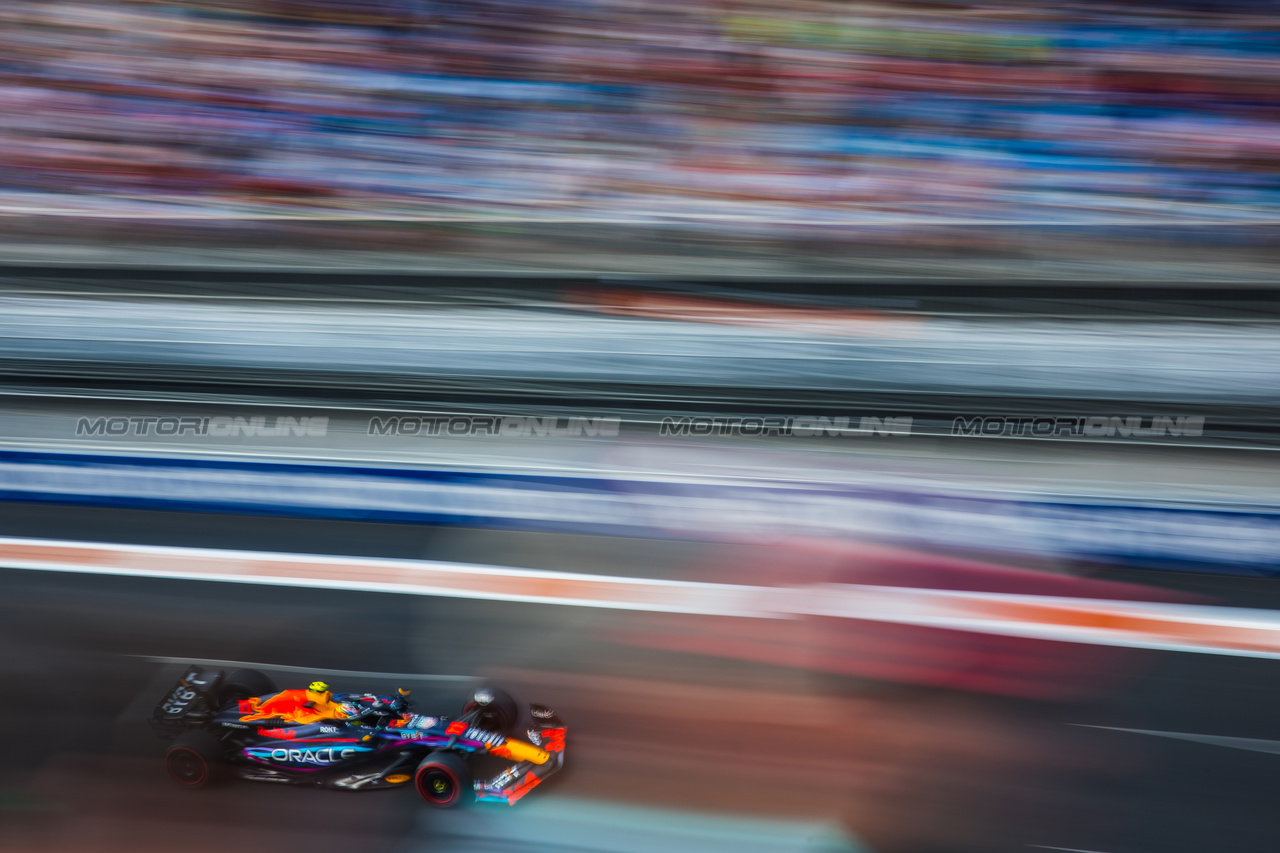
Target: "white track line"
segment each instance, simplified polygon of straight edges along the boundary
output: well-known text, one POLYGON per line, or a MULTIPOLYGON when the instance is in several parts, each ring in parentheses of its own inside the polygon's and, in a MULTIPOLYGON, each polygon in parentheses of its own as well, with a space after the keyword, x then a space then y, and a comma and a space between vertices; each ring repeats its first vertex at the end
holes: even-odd
POLYGON ((1080 727, 1139 734, 1217 746, 1271 754, 1280 754, 1280 741, 1274 740, 1164 731, 1079 724, 1072 724, 1080 727))
POLYGON ((808 618, 851 619, 1086 644, 1280 659, 1280 611, 1225 607, 850 584, 772 587, 606 576, 455 563, 8 538, 0 538, 0 566, 19 569, 306 587, 700 615, 782 619, 808 618))
POLYGON ((230 582, 395 593, 619 609, 762 618, 786 618, 790 615, 759 599, 761 594, 779 591, 757 587, 557 572, 446 562, 337 557, 295 554, 9 538, 0 537, 0 566, 32 570, 230 582))

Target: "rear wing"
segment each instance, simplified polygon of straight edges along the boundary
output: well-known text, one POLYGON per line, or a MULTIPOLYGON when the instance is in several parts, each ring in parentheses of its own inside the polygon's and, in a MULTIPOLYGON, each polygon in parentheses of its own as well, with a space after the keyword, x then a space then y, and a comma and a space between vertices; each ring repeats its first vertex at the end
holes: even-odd
POLYGON ((184 727, 203 724, 209 721, 217 710, 217 692, 225 675, 222 670, 205 669, 191 665, 171 690, 167 692, 154 709, 152 719, 153 724, 161 728, 184 727))

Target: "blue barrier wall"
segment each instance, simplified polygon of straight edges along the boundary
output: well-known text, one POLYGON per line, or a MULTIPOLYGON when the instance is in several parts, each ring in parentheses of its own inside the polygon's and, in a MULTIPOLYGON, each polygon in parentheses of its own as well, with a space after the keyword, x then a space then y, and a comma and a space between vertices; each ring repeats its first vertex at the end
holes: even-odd
POLYGON ((788 535, 831 536, 913 545, 1109 563, 1116 565, 1260 575, 1280 575, 1280 513, 1266 507, 1226 509, 1212 505, 1132 503, 1091 500, 1038 500, 1034 496, 984 493, 961 489, 825 486, 777 481, 652 480, 530 475, 385 467, 163 458, 139 456, 0 451, 0 500, 211 512, 375 520, 669 538, 744 539, 788 535))

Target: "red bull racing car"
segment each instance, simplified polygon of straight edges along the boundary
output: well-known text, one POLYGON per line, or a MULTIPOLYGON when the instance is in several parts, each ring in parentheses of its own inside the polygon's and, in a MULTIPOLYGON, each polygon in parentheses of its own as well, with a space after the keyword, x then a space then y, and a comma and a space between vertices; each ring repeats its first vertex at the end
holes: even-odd
POLYGON ((566 728, 551 708, 531 703, 522 710, 507 692, 491 687, 479 688, 456 716, 430 716, 413 713, 406 689, 391 697, 364 693, 331 693, 327 684, 317 681, 305 689, 279 691, 266 675, 253 669, 225 673, 192 665, 155 708, 152 724, 163 736, 174 737, 163 759, 167 773, 175 783, 194 790, 228 775, 254 781, 308 785, 345 790, 371 790, 413 786, 430 805, 449 808, 469 799, 514 803, 563 766, 566 728))

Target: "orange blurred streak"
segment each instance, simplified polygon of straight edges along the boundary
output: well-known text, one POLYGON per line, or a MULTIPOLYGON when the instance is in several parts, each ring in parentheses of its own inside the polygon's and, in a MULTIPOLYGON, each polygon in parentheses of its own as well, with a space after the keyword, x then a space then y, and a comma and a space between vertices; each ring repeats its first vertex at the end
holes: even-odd
POLYGON ((564 300, 578 308, 612 315, 715 324, 767 328, 776 328, 837 336, 916 337, 918 320, 910 316, 870 310, 809 309, 652 293, 572 288, 565 292, 564 300))

